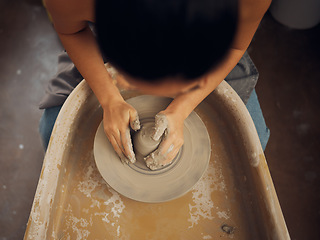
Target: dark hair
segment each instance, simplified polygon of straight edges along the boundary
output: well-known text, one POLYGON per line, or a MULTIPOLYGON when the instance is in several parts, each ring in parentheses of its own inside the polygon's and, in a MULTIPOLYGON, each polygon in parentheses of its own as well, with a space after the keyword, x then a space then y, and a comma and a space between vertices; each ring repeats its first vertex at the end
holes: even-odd
POLYGON ((162 78, 172 76, 179 76, 191 80, 201 76, 217 65, 222 59, 232 43, 236 30, 238 11, 238 5, 237 0, 96 0, 96 30, 98 42, 102 52, 108 60, 115 66, 133 77, 144 79, 148 81, 156 81, 162 78))

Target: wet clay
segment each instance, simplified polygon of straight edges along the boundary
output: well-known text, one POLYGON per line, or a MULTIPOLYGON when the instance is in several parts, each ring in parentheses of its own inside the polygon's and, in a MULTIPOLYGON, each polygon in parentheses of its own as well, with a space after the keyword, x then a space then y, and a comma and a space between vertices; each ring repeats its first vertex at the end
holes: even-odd
MULTIPOLYGON (((156 170, 165 166, 171 164, 171 162, 164 164, 167 155, 173 150, 174 146, 174 144, 170 145, 167 151, 168 152, 163 153, 159 148, 155 151, 154 151, 144 158, 146 164, 148 168, 152 170, 156 170)), ((158 113, 155 117, 155 128, 152 137, 154 141, 159 141, 161 137, 162 139, 166 137, 170 130, 168 124, 167 116, 161 113, 158 113)))
MULTIPOLYGON (((174 199, 188 192, 198 181, 206 170, 210 159, 211 149, 209 135, 205 126, 200 117, 193 111, 184 122, 184 144, 177 155, 169 165, 161 166, 155 162, 145 162, 145 157, 154 152, 157 148, 161 141, 161 136, 154 139, 154 127, 156 114, 163 110, 168 106, 172 99, 168 98, 143 95, 128 99, 127 102, 137 110, 140 120, 141 126, 141 130, 133 134, 133 143, 136 156, 136 163, 122 164, 103 131, 103 122, 99 125, 94 142, 94 155, 97 167, 102 176, 111 187, 121 194, 132 199, 143 202, 162 202, 174 199)), ((152 159, 159 160, 156 155, 152 159)))
POLYGON ((158 169, 164 166, 158 163, 162 160, 165 160, 163 155, 159 154, 157 150, 161 142, 162 138, 159 137, 156 141, 154 137, 156 130, 155 125, 153 122, 149 122, 144 124, 141 130, 136 133, 133 133, 133 142, 134 150, 136 157, 136 159, 140 162, 144 161, 146 165, 149 169, 154 170, 158 169))
POLYGON ((161 141, 161 138, 157 139, 159 140, 154 140, 152 136, 153 136, 155 130, 154 123, 150 122, 147 122, 149 123, 145 123, 142 127, 141 130, 133 134, 133 141, 134 151, 136 155, 136 158, 144 158, 157 149, 161 141))

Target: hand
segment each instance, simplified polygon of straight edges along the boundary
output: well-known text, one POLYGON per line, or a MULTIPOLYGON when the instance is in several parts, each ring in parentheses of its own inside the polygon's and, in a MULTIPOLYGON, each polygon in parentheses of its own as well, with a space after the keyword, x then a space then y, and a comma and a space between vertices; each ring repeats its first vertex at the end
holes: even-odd
POLYGON ((111 101, 108 105, 103 108, 104 111, 103 115, 104 131, 113 147, 116 152, 123 163, 134 163, 136 160, 132 145, 130 134, 129 123, 131 128, 136 131, 140 129, 140 124, 138 115, 136 110, 122 99, 122 100, 111 101))
POLYGON ((183 131, 184 119, 180 117, 176 114, 167 112, 166 111, 162 111, 155 116, 155 131, 153 136, 152 136, 155 141, 159 140, 161 136, 164 136, 159 146, 155 151, 148 155, 145 159, 146 164, 151 170, 155 170, 163 166, 170 164, 179 151, 184 142, 183 131))

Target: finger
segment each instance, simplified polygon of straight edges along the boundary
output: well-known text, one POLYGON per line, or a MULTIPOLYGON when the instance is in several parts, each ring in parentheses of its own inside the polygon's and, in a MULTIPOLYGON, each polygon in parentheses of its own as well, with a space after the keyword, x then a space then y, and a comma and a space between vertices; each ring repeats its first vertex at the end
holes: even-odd
POLYGON ((172 151, 175 145, 171 139, 169 138, 165 139, 163 139, 158 147, 159 151, 159 154, 163 154, 161 155, 165 156, 170 152, 172 151))
POLYGON ((134 152, 133 151, 132 143, 130 133, 130 131, 128 127, 124 132, 121 132, 121 135, 122 145, 124 149, 125 154, 132 164, 133 163, 136 161, 134 152))
POLYGON ((177 148, 171 150, 173 151, 168 152, 167 157, 165 161, 159 163, 163 166, 167 166, 166 165, 170 164, 177 155, 180 149, 179 147, 177 148))
POLYGON ((157 142, 164 133, 167 128, 168 131, 168 121, 166 115, 161 113, 158 113, 155 117, 155 131, 152 137, 157 142))
POLYGON ((128 164, 129 162, 129 161, 125 156, 123 153, 122 149, 119 146, 119 145, 116 140, 114 136, 112 135, 110 136, 108 136, 108 138, 115 151, 119 157, 122 162, 123 163, 124 163, 128 164))
POLYGON ((161 166, 165 166, 172 163, 173 159, 176 157, 180 150, 181 146, 177 147, 176 147, 172 144, 171 144, 168 150, 162 159, 165 159, 159 162, 160 167, 161 166))
POLYGON ((112 134, 112 135, 118 146, 123 154, 125 154, 125 149, 124 151, 123 145, 121 139, 121 134, 119 130, 116 130, 118 131, 112 134))
POLYGON ((176 141, 175 145, 168 139, 163 141, 160 145, 157 150, 150 154, 145 158, 146 165, 152 170, 155 170, 159 168, 167 165, 170 164, 177 155, 180 149, 184 142, 176 141))
POLYGON ((147 166, 149 168, 152 170, 155 170, 170 163, 171 162, 173 158, 168 160, 167 161, 168 157, 167 155, 174 150, 174 146, 173 144, 169 145, 169 148, 167 145, 168 141, 164 141, 155 151, 150 154, 144 159, 147 166))
POLYGON ((144 159, 147 166, 149 168, 152 170, 156 170, 156 169, 160 168, 159 161, 160 163, 163 159, 163 155, 161 153, 160 155, 160 150, 158 149, 156 150, 150 154, 144 159))
POLYGON ((130 124, 131 128, 135 131, 139 130, 141 126, 140 123, 138 114, 136 111, 133 113, 130 112, 130 124))

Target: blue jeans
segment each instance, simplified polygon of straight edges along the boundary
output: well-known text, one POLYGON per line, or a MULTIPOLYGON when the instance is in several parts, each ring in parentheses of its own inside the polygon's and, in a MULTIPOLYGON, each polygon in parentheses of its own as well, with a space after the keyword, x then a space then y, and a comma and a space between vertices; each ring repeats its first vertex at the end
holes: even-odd
MULTIPOLYGON (((265 150, 270 135, 270 131, 266 125, 258 99, 254 89, 251 95, 246 105, 246 106, 253 120, 258 133, 259 137, 263 150, 265 150)), ((45 109, 40 121, 39 130, 43 144, 46 151, 50 138, 51 134, 54 124, 62 106, 58 106, 45 109)))
POLYGON ((257 95, 255 90, 253 90, 247 103, 246 106, 252 118, 256 128, 263 150, 265 150, 266 147, 270 136, 270 131, 268 127, 266 125, 262 112, 258 99, 257 95))
POLYGON ((60 111, 62 106, 55 106, 57 107, 53 107, 45 109, 44 110, 43 114, 40 120, 39 127, 39 131, 43 146, 46 151, 47 149, 51 135, 56 119, 60 111))

